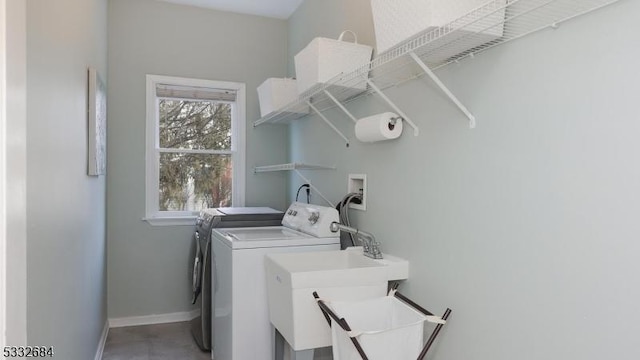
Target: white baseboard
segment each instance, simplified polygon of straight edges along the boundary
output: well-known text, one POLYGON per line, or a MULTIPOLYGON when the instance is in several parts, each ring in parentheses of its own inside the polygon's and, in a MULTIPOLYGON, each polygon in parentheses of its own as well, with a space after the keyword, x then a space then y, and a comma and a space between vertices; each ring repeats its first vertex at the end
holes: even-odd
POLYGON ((99 341, 95 357, 94 359, 97 360, 101 360, 102 358, 104 349, 108 334, 109 330, 109 321, 106 321, 99 341))
POLYGON ((156 314, 152 315, 117 318, 109 318, 109 327, 112 328, 145 325, 167 323, 189 321, 201 314, 199 309, 194 310, 185 312, 180 312, 164 314, 156 314))

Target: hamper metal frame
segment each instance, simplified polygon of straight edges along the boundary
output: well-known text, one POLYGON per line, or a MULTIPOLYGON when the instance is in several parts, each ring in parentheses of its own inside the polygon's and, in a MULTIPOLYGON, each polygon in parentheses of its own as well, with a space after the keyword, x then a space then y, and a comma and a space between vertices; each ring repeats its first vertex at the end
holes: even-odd
MULTIPOLYGON (((313 295, 325 318, 331 328, 331 320, 335 321, 344 331, 348 333, 352 331, 352 330, 346 319, 339 317, 319 296, 314 290, 313 295)), ((410 307, 427 316, 434 316, 434 314, 425 309, 397 291, 398 283, 394 284, 390 293, 410 307)), ((424 345, 417 359, 418 360, 423 360, 442 328, 443 324, 439 323, 437 325, 424 345)), ((357 337, 348 336, 356 349, 363 360, 369 360, 357 337)), ((447 308, 441 318, 443 320, 447 320, 452 311, 450 308, 447 308)))

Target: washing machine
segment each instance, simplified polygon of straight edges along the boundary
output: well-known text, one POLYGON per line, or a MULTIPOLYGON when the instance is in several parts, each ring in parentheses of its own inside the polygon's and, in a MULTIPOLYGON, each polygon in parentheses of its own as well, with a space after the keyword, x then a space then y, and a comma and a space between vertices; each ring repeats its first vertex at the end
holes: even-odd
POLYGON ((192 304, 199 302, 200 315, 191 321, 191 332, 195 341, 200 349, 204 351, 211 351, 211 341, 213 332, 212 325, 212 315, 211 306, 212 302, 211 229, 216 228, 231 228, 277 226, 281 224, 284 212, 266 207, 223 207, 225 208, 206 209, 202 210, 196 220, 196 225, 193 237, 195 251, 190 263, 190 269, 192 277, 192 304))
POLYGON ((212 358, 216 360, 268 360, 273 358, 274 350, 273 346, 274 331, 269 319, 264 258, 266 254, 336 250, 340 250, 340 240, 336 233, 330 232, 330 223, 340 221, 335 208, 299 203, 292 204, 285 213, 281 226, 242 228, 213 229, 212 234, 213 263, 215 268, 213 281, 215 285, 212 306, 214 310, 213 323, 214 330, 212 358))

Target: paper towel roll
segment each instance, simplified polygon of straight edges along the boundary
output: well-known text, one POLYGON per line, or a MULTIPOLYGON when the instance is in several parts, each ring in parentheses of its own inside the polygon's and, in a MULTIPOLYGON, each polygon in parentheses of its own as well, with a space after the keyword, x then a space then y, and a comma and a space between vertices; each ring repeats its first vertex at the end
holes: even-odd
POLYGON ((403 126, 401 119, 396 113, 389 112, 379 114, 360 119, 356 122, 355 129, 355 134, 357 139, 363 142, 374 142, 399 138, 402 132, 403 126))

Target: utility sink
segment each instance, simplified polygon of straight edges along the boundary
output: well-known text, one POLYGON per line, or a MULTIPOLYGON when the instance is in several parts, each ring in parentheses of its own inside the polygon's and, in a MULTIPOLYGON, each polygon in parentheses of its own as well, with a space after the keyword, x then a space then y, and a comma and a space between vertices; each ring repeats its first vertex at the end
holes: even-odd
POLYGON ((377 260, 364 256, 360 247, 347 249, 349 250, 300 253, 267 254, 265 260, 270 319, 272 323, 295 351, 331 346, 331 338, 329 327, 312 294, 316 290, 321 298, 330 301, 351 301, 386 296, 388 281, 407 279, 409 270, 407 260, 384 254, 383 259, 377 260))

